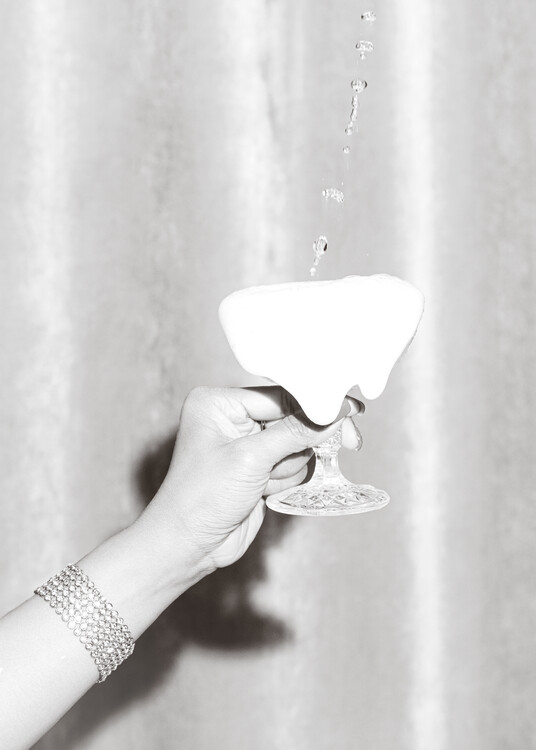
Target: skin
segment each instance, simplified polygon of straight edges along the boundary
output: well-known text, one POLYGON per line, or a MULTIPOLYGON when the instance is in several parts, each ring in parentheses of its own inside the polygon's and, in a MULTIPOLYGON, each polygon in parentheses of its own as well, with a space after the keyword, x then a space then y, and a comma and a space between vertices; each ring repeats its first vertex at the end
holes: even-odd
MULTIPOLYGON (((351 418, 365 410, 358 400, 346 398, 337 421, 322 428, 308 421, 290 395, 278 386, 262 388, 194 388, 184 403, 172 462, 164 482, 149 506, 132 525, 110 538, 79 561, 79 565, 122 616, 136 640, 171 602, 204 576, 239 559, 253 541, 265 517, 265 497, 301 484, 306 476, 313 446, 332 436, 342 425, 344 447, 358 448, 359 435, 351 418), (266 422, 266 429, 261 432, 260 421, 266 422)), ((91 657, 57 614, 36 594, 0 619, 0 747, 4 750, 28 749, 91 688, 99 675, 91 657)))

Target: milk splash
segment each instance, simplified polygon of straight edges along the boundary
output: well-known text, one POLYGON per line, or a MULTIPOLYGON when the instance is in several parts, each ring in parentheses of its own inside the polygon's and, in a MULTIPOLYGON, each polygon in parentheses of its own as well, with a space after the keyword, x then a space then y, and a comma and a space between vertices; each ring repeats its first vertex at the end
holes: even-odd
MULTIPOLYGON (((350 115, 344 131, 346 136, 350 137, 359 131, 358 121, 360 104, 360 97, 368 86, 367 81, 361 78, 355 78, 349 83, 353 92, 351 100, 350 115)), ((326 236, 322 235, 313 242, 314 263, 309 272, 312 278, 317 277, 318 267, 321 259, 327 250, 328 244, 326 236)), ((374 43, 366 39, 361 39, 355 45, 359 55, 359 61, 363 63, 374 50, 374 43)), ((331 200, 340 205, 344 203, 344 193, 337 188, 324 188, 321 195, 327 200, 331 200)), ((377 19, 376 13, 370 9, 360 14, 362 21, 372 28, 377 19)), ((346 144, 341 148, 345 156, 349 156, 352 148, 346 144)), ((349 163, 347 159, 347 168, 349 163)))

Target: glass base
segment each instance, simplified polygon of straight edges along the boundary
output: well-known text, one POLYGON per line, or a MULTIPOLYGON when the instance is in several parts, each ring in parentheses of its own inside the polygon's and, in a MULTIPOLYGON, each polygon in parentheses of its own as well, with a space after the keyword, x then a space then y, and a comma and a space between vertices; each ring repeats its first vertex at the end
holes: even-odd
POLYGON ((360 513, 377 510, 388 504, 390 497, 385 491, 377 489, 370 485, 356 485, 345 480, 331 484, 314 482, 314 478, 307 484, 291 490, 271 496, 267 500, 267 506, 277 512, 294 515, 317 516, 336 516, 360 513))

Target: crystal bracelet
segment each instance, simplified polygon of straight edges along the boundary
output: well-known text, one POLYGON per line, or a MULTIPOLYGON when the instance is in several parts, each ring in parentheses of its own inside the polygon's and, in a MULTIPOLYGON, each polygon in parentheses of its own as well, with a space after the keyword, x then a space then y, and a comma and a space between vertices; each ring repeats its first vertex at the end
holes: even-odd
POLYGON ((51 578, 33 592, 48 602, 89 652, 99 671, 98 683, 102 682, 134 651, 135 642, 128 627, 112 606, 100 593, 88 576, 75 564, 70 564, 59 573, 51 578))

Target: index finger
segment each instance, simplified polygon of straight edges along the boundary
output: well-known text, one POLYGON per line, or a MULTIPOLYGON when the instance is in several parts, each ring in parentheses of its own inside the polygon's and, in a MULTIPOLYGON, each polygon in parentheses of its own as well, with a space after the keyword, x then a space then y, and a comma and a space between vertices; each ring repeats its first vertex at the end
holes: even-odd
MULTIPOLYGON (((287 391, 279 385, 272 386, 259 386, 229 389, 235 398, 241 403, 249 417, 255 421, 271 421, 281 419, 291 414, 303 413, 298 401, 287 391)), ((365 407, 362 402, 347 395, 345 399, 350 405, 350 411, 347 416, 354 416, 365 411, 365 407)))

